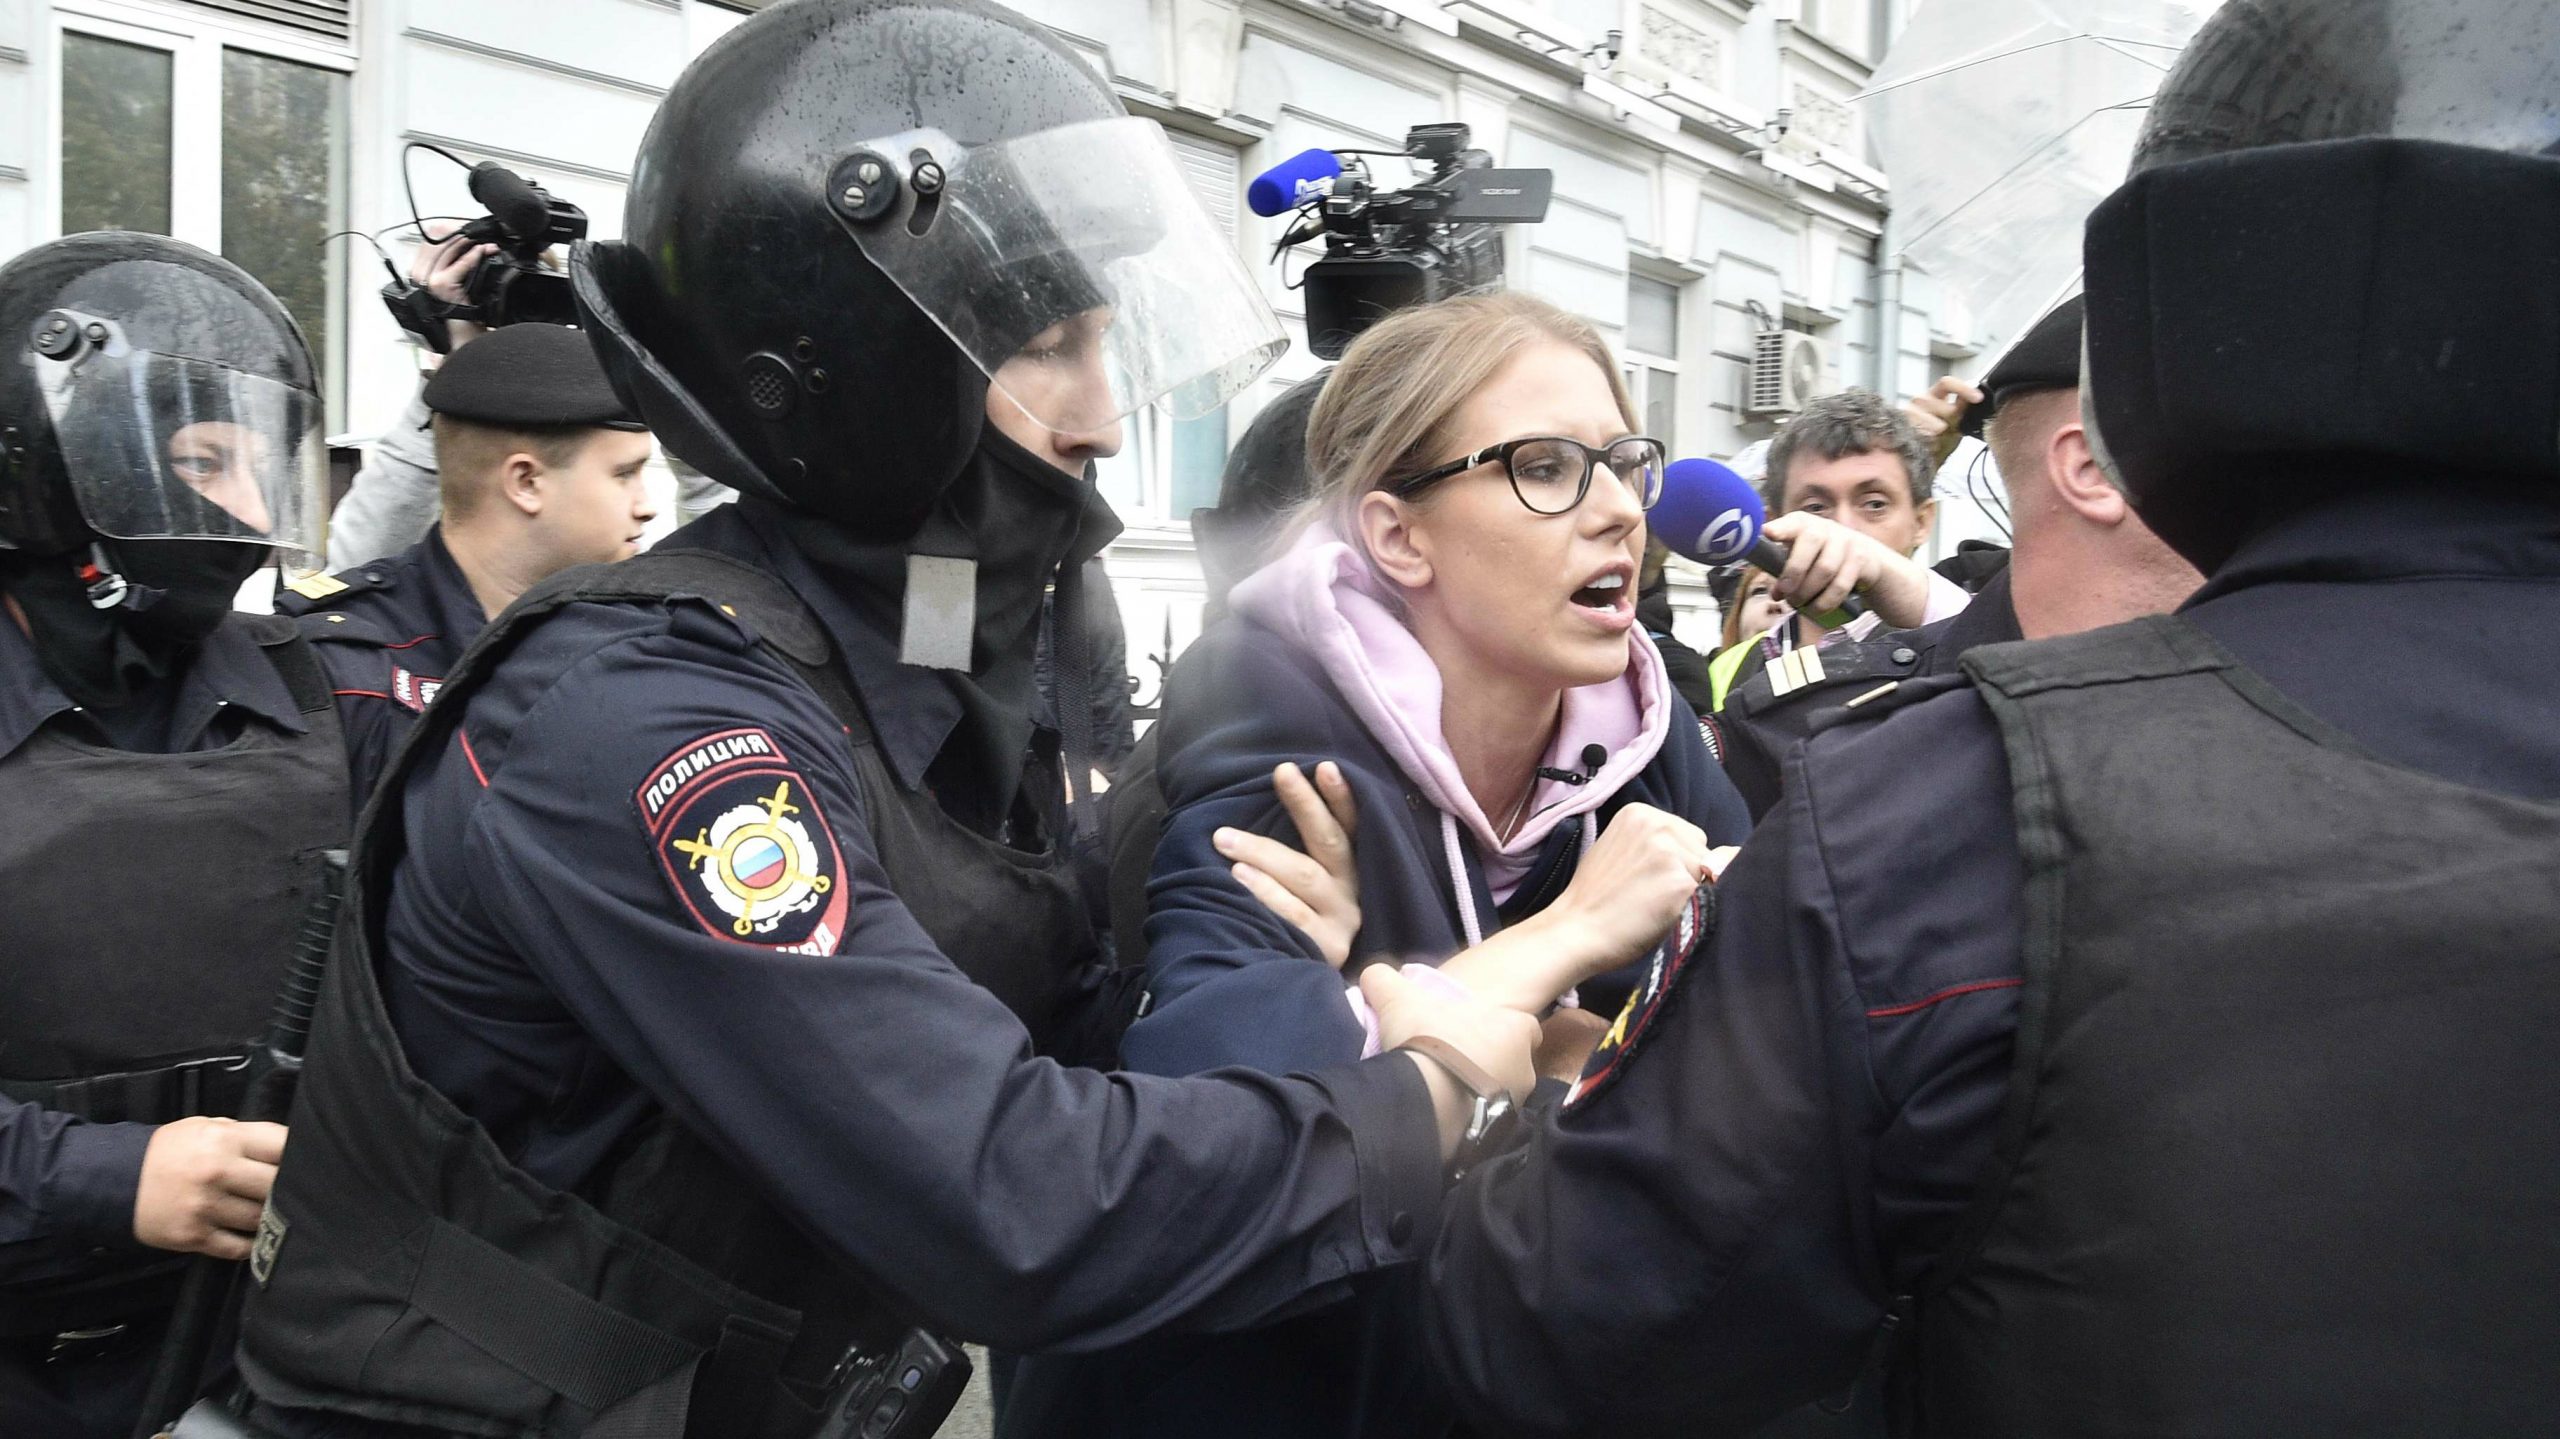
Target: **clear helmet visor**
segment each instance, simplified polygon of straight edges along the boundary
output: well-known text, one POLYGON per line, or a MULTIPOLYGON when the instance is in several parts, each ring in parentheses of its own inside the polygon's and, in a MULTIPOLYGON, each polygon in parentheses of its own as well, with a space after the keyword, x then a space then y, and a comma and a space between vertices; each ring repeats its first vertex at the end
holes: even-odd
POLYGON ((107 331, 106 341, 84 343, 64 359, 30 353, 74 498, 88 525, 109 538, 229 540, 283 547, 315 561, 322 551, 327 502, 327 476, 320 400, 309 391, 206 361, 125 347, 111 323, 74 317, 85 329, 107 331))
POLYGON ((1015 403, 1052 431, 1097 429, 1158 400, 1186 419, 1213 410, 1272 364, 1287 347, 1283 329, 1234 249, 1193 193, 1161 128, 1147 119, 1120 117, 1070 125, 988 145, 963 147, 938 131, 916 131, 876 141, 836 170, 830 207, 869 259, 1015 403), (848 201, 848 185, 869 201, 848 201))

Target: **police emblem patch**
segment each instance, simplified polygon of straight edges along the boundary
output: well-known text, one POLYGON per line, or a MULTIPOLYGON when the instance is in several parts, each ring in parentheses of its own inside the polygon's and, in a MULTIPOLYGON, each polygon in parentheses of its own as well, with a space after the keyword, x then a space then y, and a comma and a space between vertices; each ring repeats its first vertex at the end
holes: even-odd
POLYGON ((781 951, 831 954, 843 933, 847 904, 836 843, 809 785, 791 766, 770 734, 759 727, 721 731, 689 742, 660 762, 634 797, 671 884, 699 925, 714 935, 781 951))
POLYGON ((1710 930, 1716 902, 1715 884, 1711 881, 1701 885, 1684 908, 1671 933, 1650 957, 1645 982, 1631 994, 1615 1021, 1595 1047, 1583 1073, 1562 1102, 1568 1107, 1579 1105, 1614 1081, 1672 994, 1678 978, 1710 930))

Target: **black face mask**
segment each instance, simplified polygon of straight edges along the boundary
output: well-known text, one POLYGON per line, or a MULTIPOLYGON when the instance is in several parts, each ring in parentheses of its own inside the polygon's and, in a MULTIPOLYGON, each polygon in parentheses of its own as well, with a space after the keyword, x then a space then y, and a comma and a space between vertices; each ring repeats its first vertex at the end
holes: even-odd
POLYGON ((905 603, 909 555, 967 558, 975 561, 975 602, 969 672, 943 671, 963 702, 962 749, 945 758, 995 782, 983 788, 994 796, 1009 796, 1018 782, 1038 703, 1034 660, 1048 588, 1063 570, 1083 565, 1120 532, 1120 522, 1096 489, 1090 465, 1082 476, 1067 474, 988 426, 963 470, 943 493, 925 526, 908 540, 892 542, 861 538, 832 523, 797 523, 791 531, 802 549, 824 568, 851 581, 858 598, 892 634, 897 633, 905 603))
POLYGON ((85 553, 39 557, 0 551, 0 583, 25 611, 31 638, 45 672, 74 702, 96 709, 123 709, 144 689, 165 676, 230 613, 237 590, 269 555, 265 548, 221 540, 100 541, 104 561, 128 584, 128 604, 100 610, 89 599, 90 582, 81 575, 85 553))

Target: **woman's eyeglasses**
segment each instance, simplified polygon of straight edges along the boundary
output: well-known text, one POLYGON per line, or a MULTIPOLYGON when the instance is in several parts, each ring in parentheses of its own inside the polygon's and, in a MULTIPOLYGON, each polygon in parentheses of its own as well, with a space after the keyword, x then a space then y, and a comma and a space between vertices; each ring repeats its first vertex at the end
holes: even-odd
POLYGON ((1566 437, 1536 436, 1510 440, 1483 449, 1452 462, 1382 487, 1389 494, 1404 499, 1439 481, 1498 460, 1504 465, 1513 491, 1525 508, 1542 515, 1561 515, 1574 509, 1586 497, 1595 468, 1604 465, 1625 485, 1640 507, 1649 508, 1660 498, 1666 454, 1660 442, 1642 435, 1621 439, 1604 448, 1594 448, 1566 437))

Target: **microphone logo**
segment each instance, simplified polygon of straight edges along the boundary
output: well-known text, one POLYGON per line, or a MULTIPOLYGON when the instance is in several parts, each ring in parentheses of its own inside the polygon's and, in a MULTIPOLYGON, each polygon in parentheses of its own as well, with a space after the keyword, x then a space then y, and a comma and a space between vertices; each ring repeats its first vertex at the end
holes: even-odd
POLYGON ((1748 547, 1754 535, 1755 527, 1750 517, 1738 508, 1727 510, 1718 515, 1700 532, 1694 548, 1699 556, 1713 563, 1726 563, 1740 556, 1748 547))

